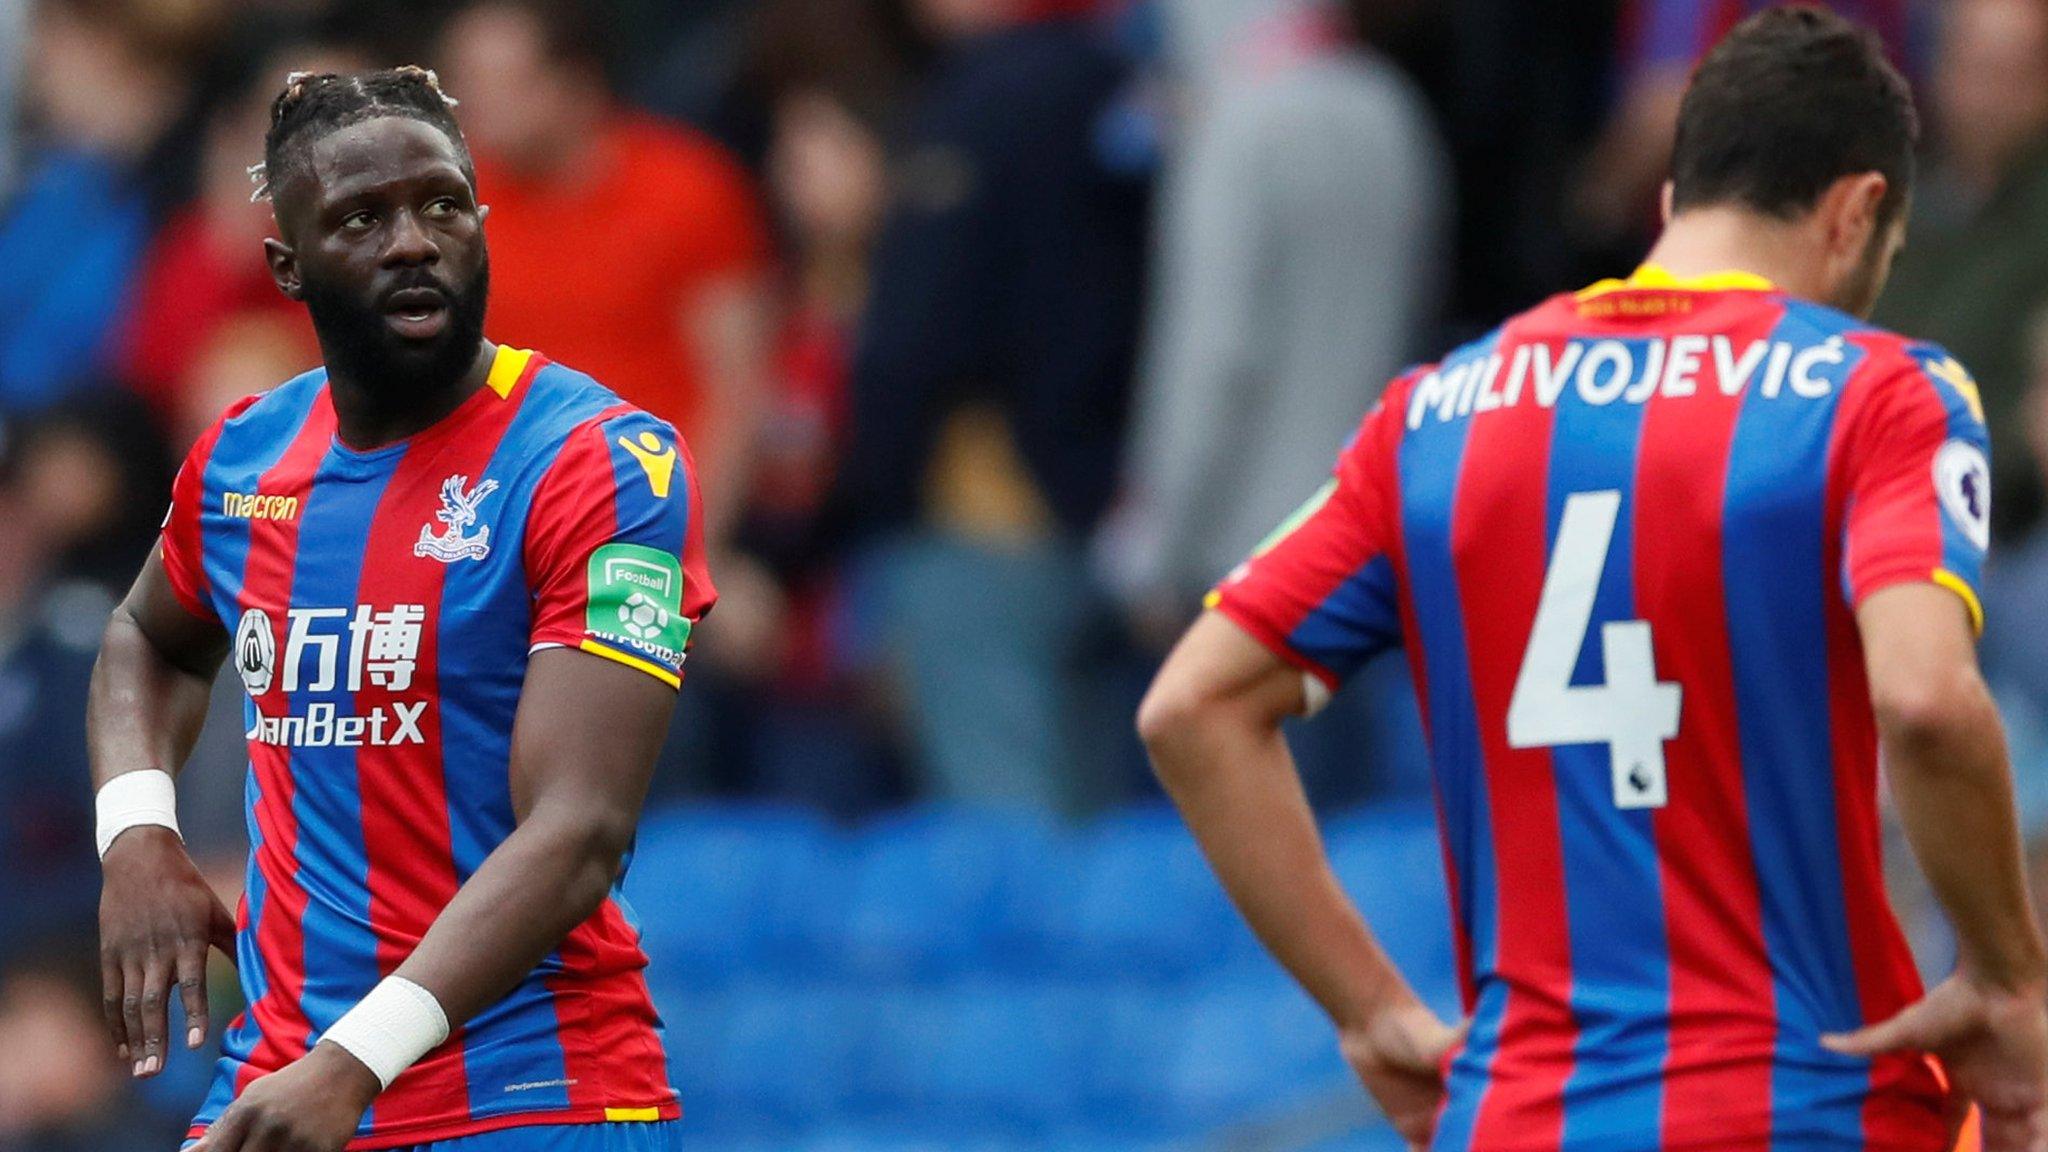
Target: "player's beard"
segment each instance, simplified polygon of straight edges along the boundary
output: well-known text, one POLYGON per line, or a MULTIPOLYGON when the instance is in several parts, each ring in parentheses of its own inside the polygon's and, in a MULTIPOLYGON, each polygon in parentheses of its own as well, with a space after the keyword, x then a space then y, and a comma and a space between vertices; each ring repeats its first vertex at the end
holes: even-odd
POLYGON ((396 399, 423 398, 454 385, 474 365, 482 339, 489 291, 489 265, 486 257, 467 283, 450 286, 426 273, 399 287, 431 286, 440 290, 448 299, 448 321, 441 334, 428 341, 408 341, 391 329, 379 305, 364 306, 359 297, 309 278, 302 281, 302 293, 330 373, 338 373, 371 393, 396 399))

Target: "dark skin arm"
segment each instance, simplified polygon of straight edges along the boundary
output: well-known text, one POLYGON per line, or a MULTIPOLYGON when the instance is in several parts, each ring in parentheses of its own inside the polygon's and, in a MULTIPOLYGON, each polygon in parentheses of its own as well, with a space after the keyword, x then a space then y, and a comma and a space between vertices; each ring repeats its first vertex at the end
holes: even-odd
MULTIPOLYGON (((432 992, 454 1029, 502 997, 605 901, 634 832, 676 695, 672 689, 641 672, 583 652, 546 648, 531 657, 514 728, 510 771, 517 827, 454 896, 417 948, 394 972, 432 992)), ((251 1085, 191 1152, 339 1152, 380 1089, 370 1069, 339 1047, 323 1041, 300 1061, 251 1085)))
MULTIPOLYGON (((157 1074, 167 1058, 168 995, 174 982, 182 995, 188 1026, 186 1045, 194 1049, 204 1042, 208 1016, 205 976, 209 944, 233 957, 234 920, 202 878, 178 837, 166 828, 147 826, 127 830, 112 843, 104 859, 101 911, 101 952, 104 1012, 117 1052, 138 1077, 157 1074)), ((95 790, 117 775, 153 768, 175 774, 191 752, 206 713, 213 677, 225 653, 228 638, 216 622, 192 616, 175 598, 159 555, 152 554, 126 598, 110 616, 90 685, 86 735, 95 790)))

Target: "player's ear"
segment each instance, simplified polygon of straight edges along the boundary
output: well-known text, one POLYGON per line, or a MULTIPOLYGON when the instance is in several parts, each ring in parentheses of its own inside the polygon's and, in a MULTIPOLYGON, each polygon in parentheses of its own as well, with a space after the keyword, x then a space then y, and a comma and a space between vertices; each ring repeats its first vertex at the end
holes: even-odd
POLYGON ((267 237, 264 241, 265 258, 274 282, 281 293, 294 301, 303 300, 302 286, 294 249, 279 239, 267 237))
POLYGON ((1827 229, 1827 241, 1832 252, 1860 258, 1880 224, 1884 202, 1889 188, 1889 181, 1883 173, 1873 171, 1845 176, 1837 180, 1823 195, 1821 206, 1827 229))
POLYGON ((1661 222, 1668 226, 1672 216, 1674 185, 1672 181, 1667 179, 1662 185, 1660 190, 1659 201, 1661 222))

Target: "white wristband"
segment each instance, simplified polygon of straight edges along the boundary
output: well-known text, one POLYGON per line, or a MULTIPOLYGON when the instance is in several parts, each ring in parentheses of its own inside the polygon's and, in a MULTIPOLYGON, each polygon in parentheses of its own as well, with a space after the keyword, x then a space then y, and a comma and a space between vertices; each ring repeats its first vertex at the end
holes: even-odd
POLYGON ((172 775, 157 768, 120 774, 107 781, 95 794, 97 854, 103 859, 117 836, 131 828, 148 825, 165 827, 178 834, 175 783, 172 775))
POLYGON ((386 1089, 399 1075, 447 1039, 451 1029, 444 1011, 432 994, 417 984, 397 976, 388 976, 320 1038, 334 1043, 362 1061, 377 1077, 386 1089))

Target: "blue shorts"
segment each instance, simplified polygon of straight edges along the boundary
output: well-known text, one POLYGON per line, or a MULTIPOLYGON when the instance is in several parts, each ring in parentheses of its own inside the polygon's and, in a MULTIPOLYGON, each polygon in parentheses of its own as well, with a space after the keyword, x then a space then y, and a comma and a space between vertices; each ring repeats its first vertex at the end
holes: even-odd
POLYGON ((541 1125, 511 1128, 397 1149, 392 1152, 679 1152, 683 1147, 680 1121, 566 1125, 541 1125))

